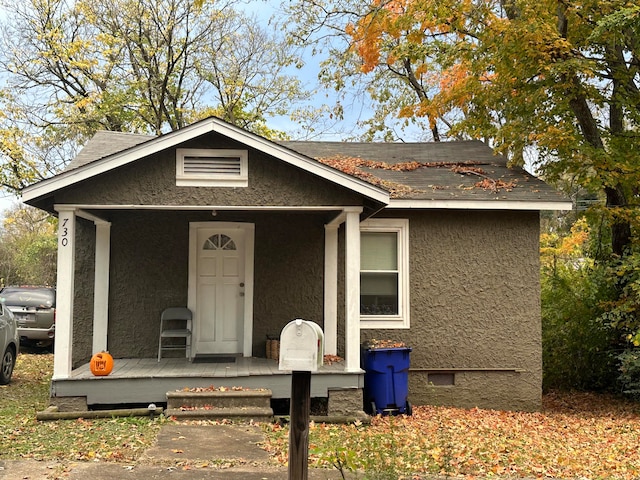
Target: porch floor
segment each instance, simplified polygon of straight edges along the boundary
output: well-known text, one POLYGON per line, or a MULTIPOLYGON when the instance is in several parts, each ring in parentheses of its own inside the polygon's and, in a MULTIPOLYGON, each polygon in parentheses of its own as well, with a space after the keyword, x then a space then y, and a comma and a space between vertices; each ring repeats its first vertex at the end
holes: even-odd
MULTIPOLYGON (((272 398, 290 398, 291 390, 291 372, 280 371, 276 360, 254 357, 238 357, 234 363, 193 363, 184 358, 163 358, 158 362, 157 358, 142 358, 114 359, 114 367, 109 376, 95 376, 91 373, 88 362, 72 371, 70 378, 52 380, 51 391, 52 397, 86 397, 88 405, 140 403, 166 403, 166 392, 188 388, 211 387, 269 388, 272 392, 272 398)), ((350 372, 345 371, 343 362, 336 362, 322 367, 311 375, 311 397, 327 397, 329 388, 363 388, 364 380, 364 371, 350 372)))
MULTIPOLYGON (((280 371, 278 367, 278 361, 270 359, 254 357, 237 357, 234 363, 198 363, 190 362, 185 358, 163 358, 159 361, 155 358, 144 358, 114 359, 114 368, 108 377, 95 377, 91 372, 88 363, 82 365, 78 368, 73 370, 71 374, 72 379, 134 378, 175 377, 234 378, 238 377, 278 375, 289 375, 290 372, 280 371)), ((344 362, 337 362, 330 365, 324 365, 313 375, 340 374, 344 373, 344 362)))

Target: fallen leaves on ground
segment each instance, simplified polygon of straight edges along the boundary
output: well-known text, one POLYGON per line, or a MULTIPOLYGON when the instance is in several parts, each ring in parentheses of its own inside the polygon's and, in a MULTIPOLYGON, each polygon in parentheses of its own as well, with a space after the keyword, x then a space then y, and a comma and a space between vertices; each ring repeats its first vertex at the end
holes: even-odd
MULTIPOLYGON (((574 393, 545 395, 543 412, 528 413, 426 406, 413 406, 414 416, 374 417, 371 426, 312 424, 310 431, 310 466, 353 468, 361 471, 391 473, 386 478, 408 477, 420 480, 431 474, 471 477, 502 476, 544 478, 616 479, 637 479, 640 475, 640 405, 604 395, 574 393)), ((155 439, 162 420, 145 417, 45 422, 37 422, 34 414, 47 406, 54 355, 21 353, 11 383, 0 390, 0 460, 25 458, 38 459, 102 460, 128 462, 136 459, 155 439)), ((266 425, 267 439, 265 446, 280 462, 286 463, 288 429, 275 425, 266 425)))
POLYGON ((40 422, 36 421, 36 412, 44 410, 48 404, 50 382, 53 364, 53 355, 49 353, 19 353, 11 383, 0 393, 0 460, 17 459, 34 459, 39 460, 58 459, 81 460, 105 460, 119 462, 128 462, 137 458, 155 439, 158 430, 163 420, 161 416, 151 420, 147 417, 137 417, 87 420, 83 419, 40 422))
MULTIPOLYGON (((543 411, 532 413, 425 406, 414 406, 413 416, 374 417, 371 425, 336 425, 314 424, 310 431, 310 464, 369 472, 393 473, 400 477, 420 479, 432 474, 469 477, 503 476, 512 477, 605 479, 638 479, 640 471, 640 406, 609 396, 590 394, 550 394, 545 397, 543 411)), ((287 455, 287 430, 276 426, 270 427, 268 449, 284 463, 287 455)))

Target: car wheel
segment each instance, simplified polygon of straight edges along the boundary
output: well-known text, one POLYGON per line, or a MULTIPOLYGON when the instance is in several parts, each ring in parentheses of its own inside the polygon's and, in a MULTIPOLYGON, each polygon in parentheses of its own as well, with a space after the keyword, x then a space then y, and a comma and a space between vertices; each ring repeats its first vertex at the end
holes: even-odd
POLYGON ((16 359, 15 352, 10 345, 5 351, 2 357, 0 368, 0 385, 5 385, 10 382, 16 359))

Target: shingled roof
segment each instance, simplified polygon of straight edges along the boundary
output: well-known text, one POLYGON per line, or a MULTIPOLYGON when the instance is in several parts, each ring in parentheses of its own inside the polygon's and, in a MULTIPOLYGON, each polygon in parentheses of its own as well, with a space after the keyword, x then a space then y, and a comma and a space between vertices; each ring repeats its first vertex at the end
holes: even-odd
POLYGON ((94 161, 125 150, 151 140, 158 137, 148 135, 136 134, 122 132, 104 131, 98 131, 87 143, 78 154, 67 166, 66 170, 74 169, 94 161))
POLYGON ((383 187, 389 191, 393 200, 507 200, 523 202, 568 202, 564 196, 545 183, 521 168, 508 166, 505 156, 494 154, 493 150, 481 141, 464 141, 417 143, 358 143, 336 142, 281 142, 282 145, 353 175, 383 187))

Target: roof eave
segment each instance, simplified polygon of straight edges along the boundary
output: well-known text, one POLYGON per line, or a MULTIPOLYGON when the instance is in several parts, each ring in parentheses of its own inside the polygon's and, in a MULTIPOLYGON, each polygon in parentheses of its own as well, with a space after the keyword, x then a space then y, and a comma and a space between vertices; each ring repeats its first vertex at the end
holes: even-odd
POLYGON ((538 201, 502 200, 436 200, 391 199, 387 208, 392 209, 452 209, 475 210, 489 210, 554 211, 568 211, 573 209, 573 205, 571 201, 546 201, 542 200, 538 201))

